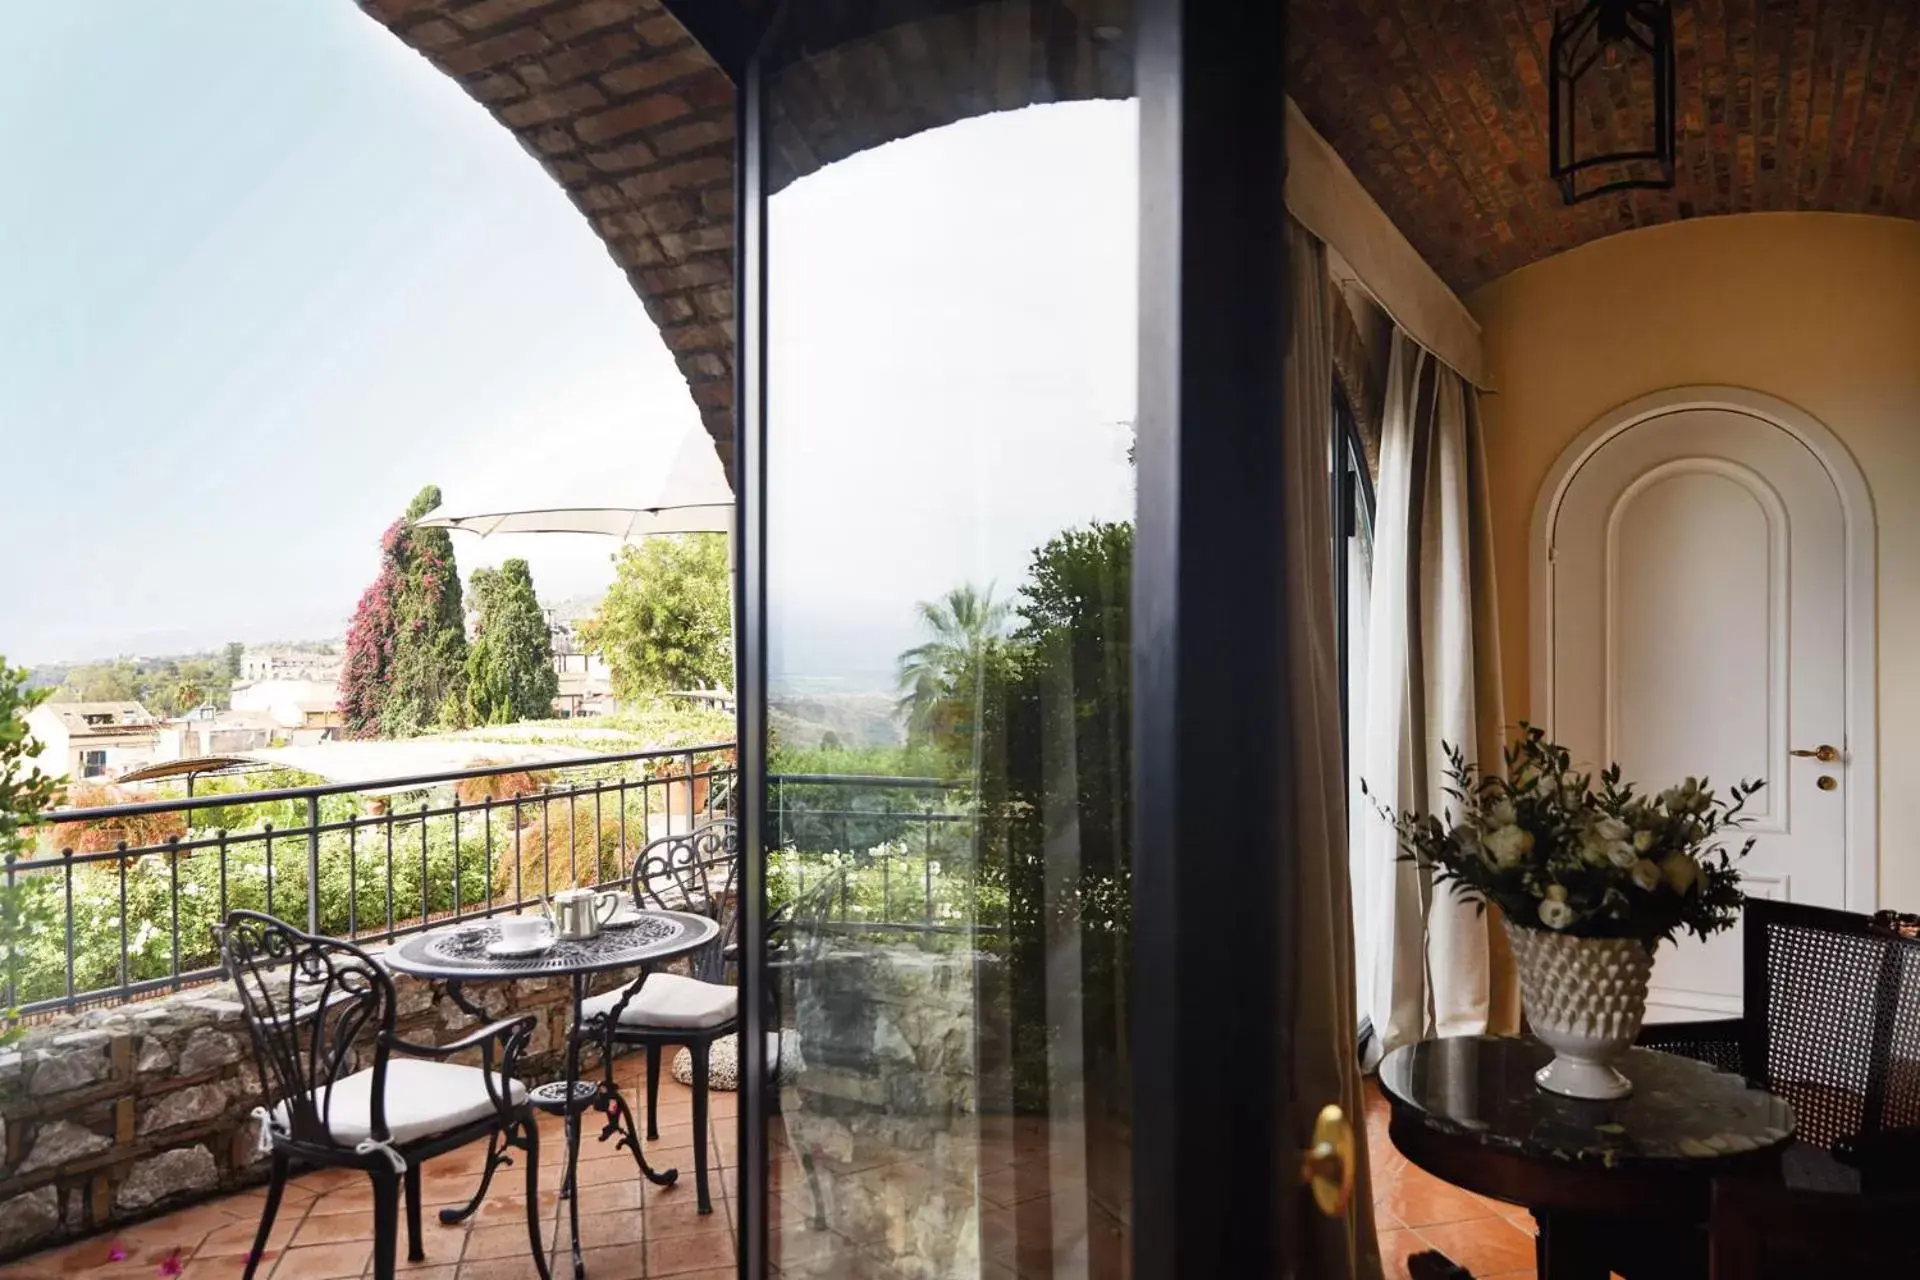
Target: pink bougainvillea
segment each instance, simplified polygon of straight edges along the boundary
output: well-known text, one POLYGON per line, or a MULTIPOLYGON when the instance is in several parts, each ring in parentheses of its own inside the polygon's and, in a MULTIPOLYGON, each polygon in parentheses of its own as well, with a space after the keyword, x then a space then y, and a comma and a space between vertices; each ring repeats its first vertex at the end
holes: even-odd
POLYGON ((426 486, 382 537, 380 574, 362 595, 349 628, 341 687, 341 708, 349 729, 358 737, 402 736, 461 715, 465 704, 465 643, 461 588, 447 531, 418 528, 415 522, 440 504, 438 487, 426 486))

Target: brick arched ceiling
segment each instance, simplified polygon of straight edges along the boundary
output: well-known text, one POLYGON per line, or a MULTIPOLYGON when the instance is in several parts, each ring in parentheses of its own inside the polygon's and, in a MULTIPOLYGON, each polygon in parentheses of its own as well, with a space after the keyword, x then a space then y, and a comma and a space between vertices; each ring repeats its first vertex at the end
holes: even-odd
POLYGON ((1920 97, 1920 0, 1675 0, 1678 136, 1677 186, 1672 192, 1634 192, 1565 207, 1547 174, 1545 66, 1553 15, 1572 6, 1565 0, 1291 0, 1289 92, 1392 220, 1454 289, 1465 292, 1519 267, 1617 231, 1715 213, 1805 210, 1920 216, 1920 155, 1916 155, 1916 102, 1920 97))
MULTIPOLYGON (((733 373, 733 88, 726 75, 658 0, 360 0, 363 9, 484 105, 568 193, 629 279, 684 374, 721 459, 731 472, 733 373)), ((1133 74, 1123 32, 1127 0, 1066 0, 1046 7, 1021 0, 952 0, 921 21, 851 38, 796 65, 781 78, 771 118, 776 187, 860 150, 978 114, 1050 101, 1130 93, 1133 74)), ((823 9, 861 10, 836 0, 811 0, 823 9)))
MULTIPOLYGON (((1680 133, 1679 186, 1670 193, 1629 193, 1566 208, 1546 174, 1544 64, 1555 0, 1291 0, 1289 90, 1380 205, 1454 288, 1465 292, 1521 266, 1619 230, 1707 214, 1805 209, 1920 216, 1920 155, 1914 154, 1920 81, 1920 0, 1676 0, 1680 133)), ((725 74, 657 0, 361 0, 363 8, 484 104, 568 193, 626 274, 677 360, 724 462, 730 466, 733 354, 733 90, 725 74)), ((986 111, 1131 91, 1128 1, 915 0, 935 16, 852 39, 810 57, 783 80, 772 123, 776 186, 867 147, 986 111)), ((813 21, 886 10, 886 0, 809 0, 813 21)))

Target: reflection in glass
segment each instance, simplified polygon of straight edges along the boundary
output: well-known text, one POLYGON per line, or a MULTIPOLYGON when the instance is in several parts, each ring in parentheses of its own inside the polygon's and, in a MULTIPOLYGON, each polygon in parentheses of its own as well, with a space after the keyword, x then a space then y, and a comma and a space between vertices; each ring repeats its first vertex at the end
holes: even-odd
POLYGON ((779 921, 772 986, 778 1023, 778 1113, 769 1119, 771 1260, 783 1276, 1118 1276, 1126 1273, 1130 1186, 1127 993, 1130 809, 1129 605, 1132 552, 1137 146, 1125 9, 1089 23, 1108 3, 928 4, 902 4, 794 6, 769 77, 767 576, 770 755, 768 905, 779 921))

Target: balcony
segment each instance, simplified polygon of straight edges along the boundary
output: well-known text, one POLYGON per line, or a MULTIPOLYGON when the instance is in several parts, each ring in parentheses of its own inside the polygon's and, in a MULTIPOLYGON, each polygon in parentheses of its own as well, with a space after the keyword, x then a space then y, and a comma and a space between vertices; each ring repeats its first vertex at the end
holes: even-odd
MULTIPOLYGON (((36 851, 7 865, 8 900, 23 941, 9 952, 5 996, 27 1025, 0 1061, 7 1146, 0 1176, 0 1255, 5 1276, 241 1274, 263 1203, 253 1110, 265 1103, 239 1004, 221 974, 211 927, 231 909, 255 909, 371 949, 447 924, 536 907, 543 893, 572 884, 621 885, 642 842, 732 813, 737 800, 730 743, 362 783, 293 787, 50 813, 40 823, 36 851)), ((935 778, 786 774, 771 780, 779 850, 768 866, 775 901, 822 897, 833 938, 803 991, 782 979, 785 1035, 806 1026, 804 1079, 787 1078, 767 1132, 782 1221, 810 1228, 784 1242, 782 1272, 824 1275, 851 1253, 923 1252, 931 1238, 985 1263, 1050 1257, 1056 1224, 1047 1199, 1097 1207, 1078 1230, 1117 1259, 1125 1234, 1120 1205, 1128 1169, 1122 1130, 1078 1117, 1033 1115, 1012 1065, 1005 887, 971 866, 971 798, 935 778)), ((646 1143, 651 1163, 684 1171, 675 1188, 648 1186, 629 1156, 588 1136, 581 1155, 581 1239, 592 1276, 733 1274, 735 1094, 714 1090, 710 1115, 714 1214, 698 1214, 691 1188, 691 1090, 663 1079, 658 1140, 646 1143)), ((367 1177, 337 1170, 310 1172, 295 1180, 258 1274, 288 1277, 360 1276, 372 1250, 367 1177)), ((506 1173, 472 1222, 444 1228, 427 1212, 427 1276, 530 1275, 519 1178, 506 1173)), ((470 986, 488 1014, 536 1014, 524 1075, 532 1082, 555 1074, 572 1005, 562 980, 470 986)), ((441 984, 396 977, 401 1038, 446 1044, 471 1026, 441 984)), ((427 1209, 470 1198, 485 1160, 478 1146, 437 1158, 424 1171, 427 1209)), ((565 1142, 558 1120, 544 1118, 541 1154, 549 1248, 567 1253, 566 1220, 556 1196, 565 1142)), ((644 1098, 643 1057, 618 1061, 616 1076, 634 1099, 644 1098)))

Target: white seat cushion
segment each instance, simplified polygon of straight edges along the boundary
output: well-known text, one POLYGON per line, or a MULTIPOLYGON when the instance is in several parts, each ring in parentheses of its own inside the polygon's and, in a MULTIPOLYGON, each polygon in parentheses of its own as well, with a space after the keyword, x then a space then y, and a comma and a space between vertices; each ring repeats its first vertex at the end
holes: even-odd
MULTIPOLYGON (((470 1066, 395 1056, 389 1059, 385 1083, 385 1118, 393 1143, 401 1144, 448 1131, 496 1112, 482 1069, 470 1066)), ((346 1146, 371 1138, 371 1094, 373 1075, 371 1067, 335 1081, 329 1094, 324 1090, 316 1100, 335 1140, 346 1146)), ((527 1088, 515 1080, 511 1085, 511 1100, 515 1106, 526 1100, 527 1088)), ((275 1120, 284 1128, 287 1122, 285 1102, 275 1107, 275 1120)))
MULTIPOLYGON (((738 1007, 738 990, 731 986, 706 982, 670 973, 656 973, 647 978, 639 993, 627 1005, 620 1015, 620 1025, 645 1028, 701 1029, 719 1026, 735 1018, 738 1007)), ((623 995, 625 987, 585 999, 582 1005, 582 1020, 607 1014, 623 995)))

